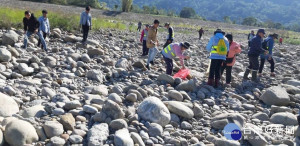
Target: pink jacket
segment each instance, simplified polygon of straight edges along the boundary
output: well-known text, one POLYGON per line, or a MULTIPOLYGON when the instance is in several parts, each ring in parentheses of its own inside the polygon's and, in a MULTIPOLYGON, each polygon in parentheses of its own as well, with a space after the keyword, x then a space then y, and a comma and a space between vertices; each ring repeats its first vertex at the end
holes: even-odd
POLYGON ((226 65, 229 66, 233 66, 235 63, 236 59, 235 55, 239 53, 241 53, 241 49, 240 44, 236 43, 237 42, 232 42, 230 46, 229 52, 228 53, 227 58, 234 58, 232 63, 226 65))

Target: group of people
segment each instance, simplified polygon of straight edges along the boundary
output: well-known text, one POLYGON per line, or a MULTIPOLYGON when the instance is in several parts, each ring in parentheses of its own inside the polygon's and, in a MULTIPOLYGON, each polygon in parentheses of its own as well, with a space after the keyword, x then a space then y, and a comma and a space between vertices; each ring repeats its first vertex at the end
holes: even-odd
MULTIPOLYGON (((165 23, 165 27, 168 31, 168 33, 165 44, 163 46, 161 53, 165 61, 167 67, 165 72, 169 75, 171 75, 173 71, 173 58, 178 57, 180 58, 180 61, 182 68, 186 68, 184 66, 184 59, 188 59, 191 57, 187 56, 184 56, 183 53, 186 49, 189 49, 190 45, 188 42, 180 43, 173 43, 175 34, 174 31, 173 27, 171 27, 170 23, 165 23)), ((153 25, 151 26, 147 24, 145 25, 145 29, 142 31, 140 40, 143 45, 143 51, 142 56, 147 56, 148 54, 148 60, 146 66, 149 71, 150 69, 150 64, 154 66, 154 59, 158 52, 159 52, 157 47, 159 46, 159 42, 157 38, 158 28, 160 23, 158 20, 154 20, 153 25)))
MULTIPOLYGON (((233 40, 233 34, 225 34, 221 29, 217 29, 214 34, 210 39, 205 49, 210 53, 210 59, 211 59, 209 71, 209 75, 207 84, 212 86, 219 87, 221 77, 226 69, 226 85, 230 85, 232 68, 236 60, 236 55, 241 52, 241 48, 239 44, 233 40)), ((256 34, 252 31, 248 36, 249 44, 249 50, 248 55, 249 61, 249 65, 244 74, 244 80, 249 80, 248 75, 252 72, 252 81, 257 81, 257 76, 262 76, 262 72, 266 59, 271 65, 271 76, 275 77, 275 63, 272 56, 274 45, 274 40, 278 38, 278 34, 271 34, 265 40, 265 30, 260 28, 256 34), (260 58, 260 64, 259 61, 259 56, 260 58)), ((39 46, 46 51, 48 51, 45 39, 50 33, 50 25, 49 20, 47 17, 48 13, 46 9, 42 11, 42 16, 37 19, 35 18, 34 14, 29 11, 25 11, 25 16, 23 19, 25 37, 24 38, 24 44, 23 48, 27 48, 28 39, 31 35, 36 34, 39 36, 38 46, 39 46)), ((175 34, 173 27, 168 23, 164 23, 168 33, 165 44, 164 44, 161 52, 166 64, 166 73, 171 76, 173 72, 173 59, 178 56, 183 70, 185 68, 184 64, 184 60, 190 59, 190 57, 183 55, 184 51, 190 48, 190 43, 186 42, 180 43, 173 43, 175 34)), ((154 60, 159 50, 158 51, 159 42, 157 38, 158 29, 160 22, 156 19, 152 26, 146 25, 141 34, 140 40, 143 44, 142 56, 148 56, 146 67, 150 71, 150 65, 154 65, 154 60)), ((92 27, 92 18, 90 12, 90 7, 86 7, 85 11, 81 13, 80 22, 79 24, 82 29, 83 36, 82 43, 87 41, 88 34, 92 27)), ((199 40, 204 33, 203 27, 199 31, 199 40)), ((138 32, 141 29, 142 23, 139 23, 138 32)), ((282 41, 281 37, 280 41, 282 41)))
POLYGON ((244 77, 245 80, 249 80, 248 76, 251 71, 252 75, 252 81, 258 81, 257 75, 258 76, 262 76, 262 73, 264 66, 266 58, 270 64, 271 72, 270 76, 275 78, 275 63, 272 55, 275 42, 275 39, 278 39, 278 34, 275 33, 270 35, 265 39, 264 40, 265 34, 265 30, 263 29, 259 29, 257 33, 249 42, 249 50, 248 54, 249 60, 249 65, 245 72, 244 77), (261 60, 260 64, 259 62, 259 56, 261 60))
MULTIPOLYGON (((222 74, 226 71, 226 86, 230 86, 231 82, 231 78, 232 68, 236 62, 236 58, 237 54, 241 53, 241 48, 240 44, 234 41, 232 34, 227 34, 223 31, 221 29, 217 29, 214 34, 210 39, 205 49, 210 53, 210 57, 209 75, 207 84, 213 86, 217 87, 220 85, 220 81, 222 74)), ((275 78, 275 63, 273 57, 272 57, 274 45, 274 40, 278 38, 278 34, 275 33, 270 35, 265 39, 265 29, 259 29, 256 34, 252 31, 248 36, 249 42, 249 50, 248 55, 249 61, 249 65, 244 74, 244 79, 249 81, 248 75, 252 72, 252 81, 258 81, 258 76, 262 76, 262 72, 266 59, 271 65, 271 76, 275 78), (259 64, 259 57, 261 58, 259 64)), ((170 25, 170 23, 166 23, 165 26, 168 31, 167 41, 163 46, 161 53, 163 57, 166 64, 166 74, 172 75, 173 69, 173 60, 175 57, 179 57, 181 65, 183 69, 185 68, 184 64, 184 60, 189 59, 189 56, 184 56, 183 53, 185 50, 189 49, 190 45, 188 42, 180 43, 173 43, 174 39, 174 29, 170 25)), ((155 56, 159 52, 157 48, 159 46, 157 36, 159 21, 155 20, 153 25, 145 25, 145 29, 142 31, 140 40, 143 44, 143 51, 142 56, 147 56, 148 54, 148 59, 146 67, 150 70, 150 64, 153 65, 155 56)), ((204 33, 203 27, 199 31, 199 40, 204 33)))
MULTIPOLYGON (((47 16, 48 14, 47 10, 42 10, 42 17, 41 15, 38 19, 34 16, 35 15, 28 10, 26 11, 25 12, 25 17, 23 18, 24 32, 25 35, 24 40, 24 44, 22 48, 26 49, 28 45, 28 38, 33 35, 36 34, 39 36, 38 45, 39 46, 47 52, 48 52, 48 50, 45 38, 51 34, 50 29, 50 25, 49 20, 47 16)), ((81 13, 80 21, 80 25, 83 35, 82 43, 86 43, 88 35, 90 29, 91 31, 92 27, 92 21, 90 11, 90 6, 86 7, 85 11, 81 13)))

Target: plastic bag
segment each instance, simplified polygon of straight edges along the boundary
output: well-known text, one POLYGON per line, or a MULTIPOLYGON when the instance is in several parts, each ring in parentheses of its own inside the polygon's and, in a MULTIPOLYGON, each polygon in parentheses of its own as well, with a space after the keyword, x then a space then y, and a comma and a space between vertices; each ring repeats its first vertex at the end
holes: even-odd
POLYGON ((180 78, 184 80, 185 80, 190 73, 190 70, 188 69, 180 69, 179 72, 174 75, 173 78, 180 78))

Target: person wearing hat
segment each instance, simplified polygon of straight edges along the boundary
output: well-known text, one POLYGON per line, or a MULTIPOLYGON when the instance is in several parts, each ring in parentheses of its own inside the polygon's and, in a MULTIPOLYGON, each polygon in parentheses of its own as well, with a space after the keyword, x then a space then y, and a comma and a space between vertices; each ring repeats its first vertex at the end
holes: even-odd
POLYGON ((265 60, 267 59, 268 61, 271 65, 270 67, 271 71, 271 77, 275 77, 275 72, 274 74, 275 67, 275 63, 272 57, 273 50, 275 41, 273 40, 278 39, 278 34, 274 33, 274 34, 267 36, 269 37, 265 39, 262 46, 264 47, 262 48, 268 51, 268 54, 267 55, 263 54, 260 55, 261 60, 259 70, 259 74, 260 78, 262 76, 262 72, 264 67, 265 60))
POLYGON ((226 68, 226 85, 229 86, 231 82, 231 79, 232 75, 231 77, 232 68, 234 65, 236 61, 236 54, 241 53, 241 49, 240 44, 236 43, 238 42, 233 41, 233 35, 231 34, 227 34, 225 37, 228 39, 230 47, 229 51, 226 57, 226 61, 223 62, 221 69, 221 76, 226 68))
POLYGON ((164 59, 167 66, 166 70, 166 74, 171 75, 172 75, 173 69, 173 60, 175 57, 179 57, 180 61, 180 63, 183 69, 185 68, 184 63, 184 59, 188 59, 191 57, 187 56, 184 56, 183 53, 185 50, 189 49, 190 45, 188 42, 183 42, 185 43, 172 43, 168 45, 168 46, 163 49, 161 53, 162 53, 164 59))
POLYGON ((39 38, 38 42, 38 46, 40 46, 41 42, 42 44, 41 48, 43 49, 44 48, 46 52, 47 50, 47 46, 45 40, 48 34, 49 36, 50 34, 50 25, 48 17, 47 19, 47 14, 48 14, 47 10, 43 10, 42 13, 43 16, 39 17, 38 22, 39 20, 40 25, 38 33, 39 38))
POLYGON ((173 27, 170 26, 170 23, 165 23, 165 28, 167 28, 168 32, 167 40, 163 47, 164 49, 166 47, 173 42, 174 38, 174 31, 173 27))
POLYGON ((146 23, 145 28, 142 32, 141 35, 140 42, 143 43, 143 51, 142 56, 144 56, 148 55, 149 49, 150 48, 147 48, 146 42, 148 35, 149 25, 147 24, 146 23))
POLYGON ((90 6, 88 6, 84 9, 86 10, 81 13, 80 22, 80 26, 82 27, 83 37, 82 43, 85 43, 87 41, 89 30, 93 29, 92 28, 92 17, 90 12, 91 10, 90 6))
POLYGON ((157 37, 158 29, 160 22, 158 20, 154 20, 153 26, 149 27, 147 40, 146 41, 147 48, 149 48, 149 53, 146 67, 149 71, 150 69, 150 62, 153 66, 154 64, 154 59, 157 54, 158 50, 157 47, 159 44, 157 37))
POLYGON ((259 29, 257 32, 256 36, 251 40, 250 47, 249 52, 248 50, 249 65, 244 74, 244 80, 249 80, 248 76, 252 70, 252 76, 251 80, 257 82, 257 74, 259 67, 259 63, 258 56, 259 58, 260 54, 265 53, 266 55, 267 51, 262 48, 262 42, 265 35, 265 30, 263 29, 259 29))
POLYGON ((206 50, 211 54, 210 56, 211 62, 210 66, 208 82, 207 83, 208 85, 218 87, 219 85, 220 75, 220 71, 222 63, 226 60, 226 55, 229 50, 229 43, 226 37, 224 35, 226 34, 221 29, 218 29, 214 32, 214 36, 210 38, 210 39, 206 47, 206 50), (224 46, 226 50, 226 54, 221 54, 221 53, 216 51, 216 47, 218 47, 220 41, 224 42, 226 46, 224 46))

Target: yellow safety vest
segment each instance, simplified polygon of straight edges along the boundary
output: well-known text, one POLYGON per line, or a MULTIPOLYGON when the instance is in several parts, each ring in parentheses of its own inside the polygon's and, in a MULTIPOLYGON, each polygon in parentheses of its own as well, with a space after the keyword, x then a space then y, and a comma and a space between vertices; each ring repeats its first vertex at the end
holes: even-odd
POLYGON ((211 53, 216 54, 218 54, 216 50, 218 46, 214 46, 212 47, 213 49, 212 48, 211 53))
POLYGON ((176 55, 172 52, 171 45, 168 45, 164 50, 167 55, 169 50, 170 51, 172 56, 175 57, 176 55))

